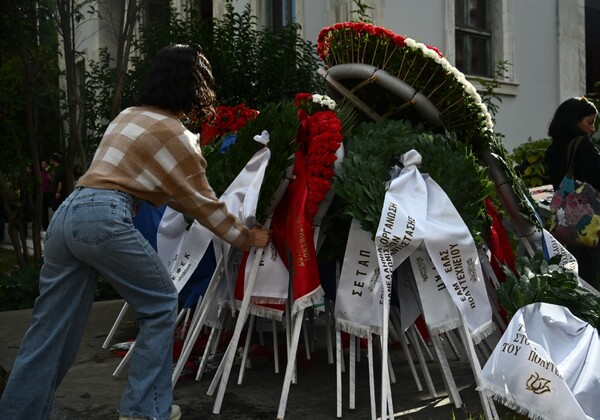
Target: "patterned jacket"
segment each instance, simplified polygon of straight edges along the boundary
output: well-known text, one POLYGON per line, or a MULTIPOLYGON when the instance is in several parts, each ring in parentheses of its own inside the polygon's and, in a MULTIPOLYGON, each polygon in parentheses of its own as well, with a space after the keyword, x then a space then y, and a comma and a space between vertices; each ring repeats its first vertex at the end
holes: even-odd
POLYGON ((190 215, 214 233, 237 248, 248 249, 254 239, 253 233, 240 222, 215 195, 205 175, 206 161, 202 155, 197 136, 185 128, 176 116, 170 112, 156 107, 133 107, 123 110, 108 127, 99 145, 89 169, 77 182, 77 187, 89 187, 103 189, 113 189, 126 192, 139 199, 145 200, 156 206, 166 204, 178 211, 190 215))

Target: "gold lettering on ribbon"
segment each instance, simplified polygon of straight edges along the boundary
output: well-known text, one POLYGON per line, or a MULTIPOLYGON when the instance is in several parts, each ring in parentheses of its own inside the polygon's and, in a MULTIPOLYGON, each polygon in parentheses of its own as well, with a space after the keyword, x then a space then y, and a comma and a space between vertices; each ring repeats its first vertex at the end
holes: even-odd
POLYGON ((536 372, 530 376, 528 380, 527 380, 525 389, 532 392, 537 395, 539 395, 547 392, 551 392, 549 385, 551 384, 551 380, 538 376, 540 375, 536 372))
POLYGON ((558 369, 556 365, 552 362, 545 359, 538 354, 535 350, 531 349, 527 360, 549 371, 560 378, 563 379, 563 378, 558 369))
POLYGON ((310 261, 311 257, 308 247, 306 237, 306 233, 303 227, 300 215, 298 214, 295 219, 297 238, 298 239, 295 244, 297 253, 296 254, 298 267, 303 267, 307 265, 310 261))

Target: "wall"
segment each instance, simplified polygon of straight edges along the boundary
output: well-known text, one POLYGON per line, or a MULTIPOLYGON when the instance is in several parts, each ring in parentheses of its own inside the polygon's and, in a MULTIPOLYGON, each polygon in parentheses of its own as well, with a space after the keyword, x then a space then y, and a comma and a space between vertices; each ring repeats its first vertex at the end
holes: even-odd
POLYGON ((514 46, 515 52, 513 65, 515 81, 518 85, 516 96, 504 97, 497 118, 496 131, 505 135, 504 145, 510 150, 531 137, 535 139, 546 137, 548 124, 554 110, 558 103, 558 60, 556 16, 556 0, 537 0, 534 8, 530 2, 514 1, 514 46))

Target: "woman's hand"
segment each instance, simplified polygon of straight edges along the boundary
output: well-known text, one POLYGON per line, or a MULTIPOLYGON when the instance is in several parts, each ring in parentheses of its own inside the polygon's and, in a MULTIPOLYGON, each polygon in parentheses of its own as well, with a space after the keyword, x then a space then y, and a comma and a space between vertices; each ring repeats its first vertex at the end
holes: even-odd
POLYGON ((267 246, 271 239, 271 235, 272 231, 270 230, 264 229, 260 227, 255 227, 251 229, 254 235, 254 240, 251 245, 251 246, 255 247, 260 248, 267 246))

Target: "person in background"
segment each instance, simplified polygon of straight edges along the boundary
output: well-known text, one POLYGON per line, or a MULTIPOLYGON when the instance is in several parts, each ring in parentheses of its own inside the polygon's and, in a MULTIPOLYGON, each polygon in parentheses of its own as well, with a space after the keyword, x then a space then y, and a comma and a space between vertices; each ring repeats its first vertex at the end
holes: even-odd
POLYGON ((50 201, 52 210, 56 211, 60 205, 64 200, 66 196, 66 172, 63 165, 63 160, 61 155, 55 152, 50 160, 50 164, 53 166, 50 188, 50 201))
MULTIPOLYGON (((591 141, 590 137, 595 131, 595 122, 598 112, 596 106, 584 97, 574 97, 566 100, 558 106, 549 125, 548 134, 552 141, 545 154, 545 160, 549 170, 550 180, 556 190, 567 172, 568 165, 567 158, 567 148, 570 142, 580 136, 584 136, 577 149, 573 161, 573 169, 575 179, 585 182, 593 186, 596 190, 600 192, 600 152, 591 141)), ((579 268, 579 276, 592 286, 597 287, 600 274, 600 248, 580 247, 569 246, 567 248, 577 260, 579 268)))
POLYGON ((205 176, 206 162, 201 153, 198 136, 187 130, 180 119, 195 107, 204 117, 214 112, 215 98, 211 68, 198 44, 178 44, 165 47, 154 58, 139 95, 139 106, 123 110, 108 127, 88 170, 79 180, 75 189, 54 214, 45 237, 45 257, 39 280, 40 295, 34 304, 32 324, 24 337, 0 403, 0 418, 13 420, 48 419, 51 413, 53 394, 74 360, 94 298, 98 276, 102 275, 133 308, 140 328, 130 363, 128 381, 120 403, 120 419, 180 419, 182 410, 173 403, 171 378, 172 372, 174 331, 178 302, 178 295, 173 281, 153 248, 134 225, 132 220, 137 202, 142 199, 156 206, 166 204, 181 212, 192 216, 216 235, 238 248, 266 247, 272 232, 259 227, 247 228, 216 197, 205 176))
POLYGON ((50 185, 51 181, 49 172, 48 171, 48 163, 45 161, 41 161, 40 166, 40 170, 42 181, 42 228, 45 232, 47 230, 49 222, 50 200, 50 185))

